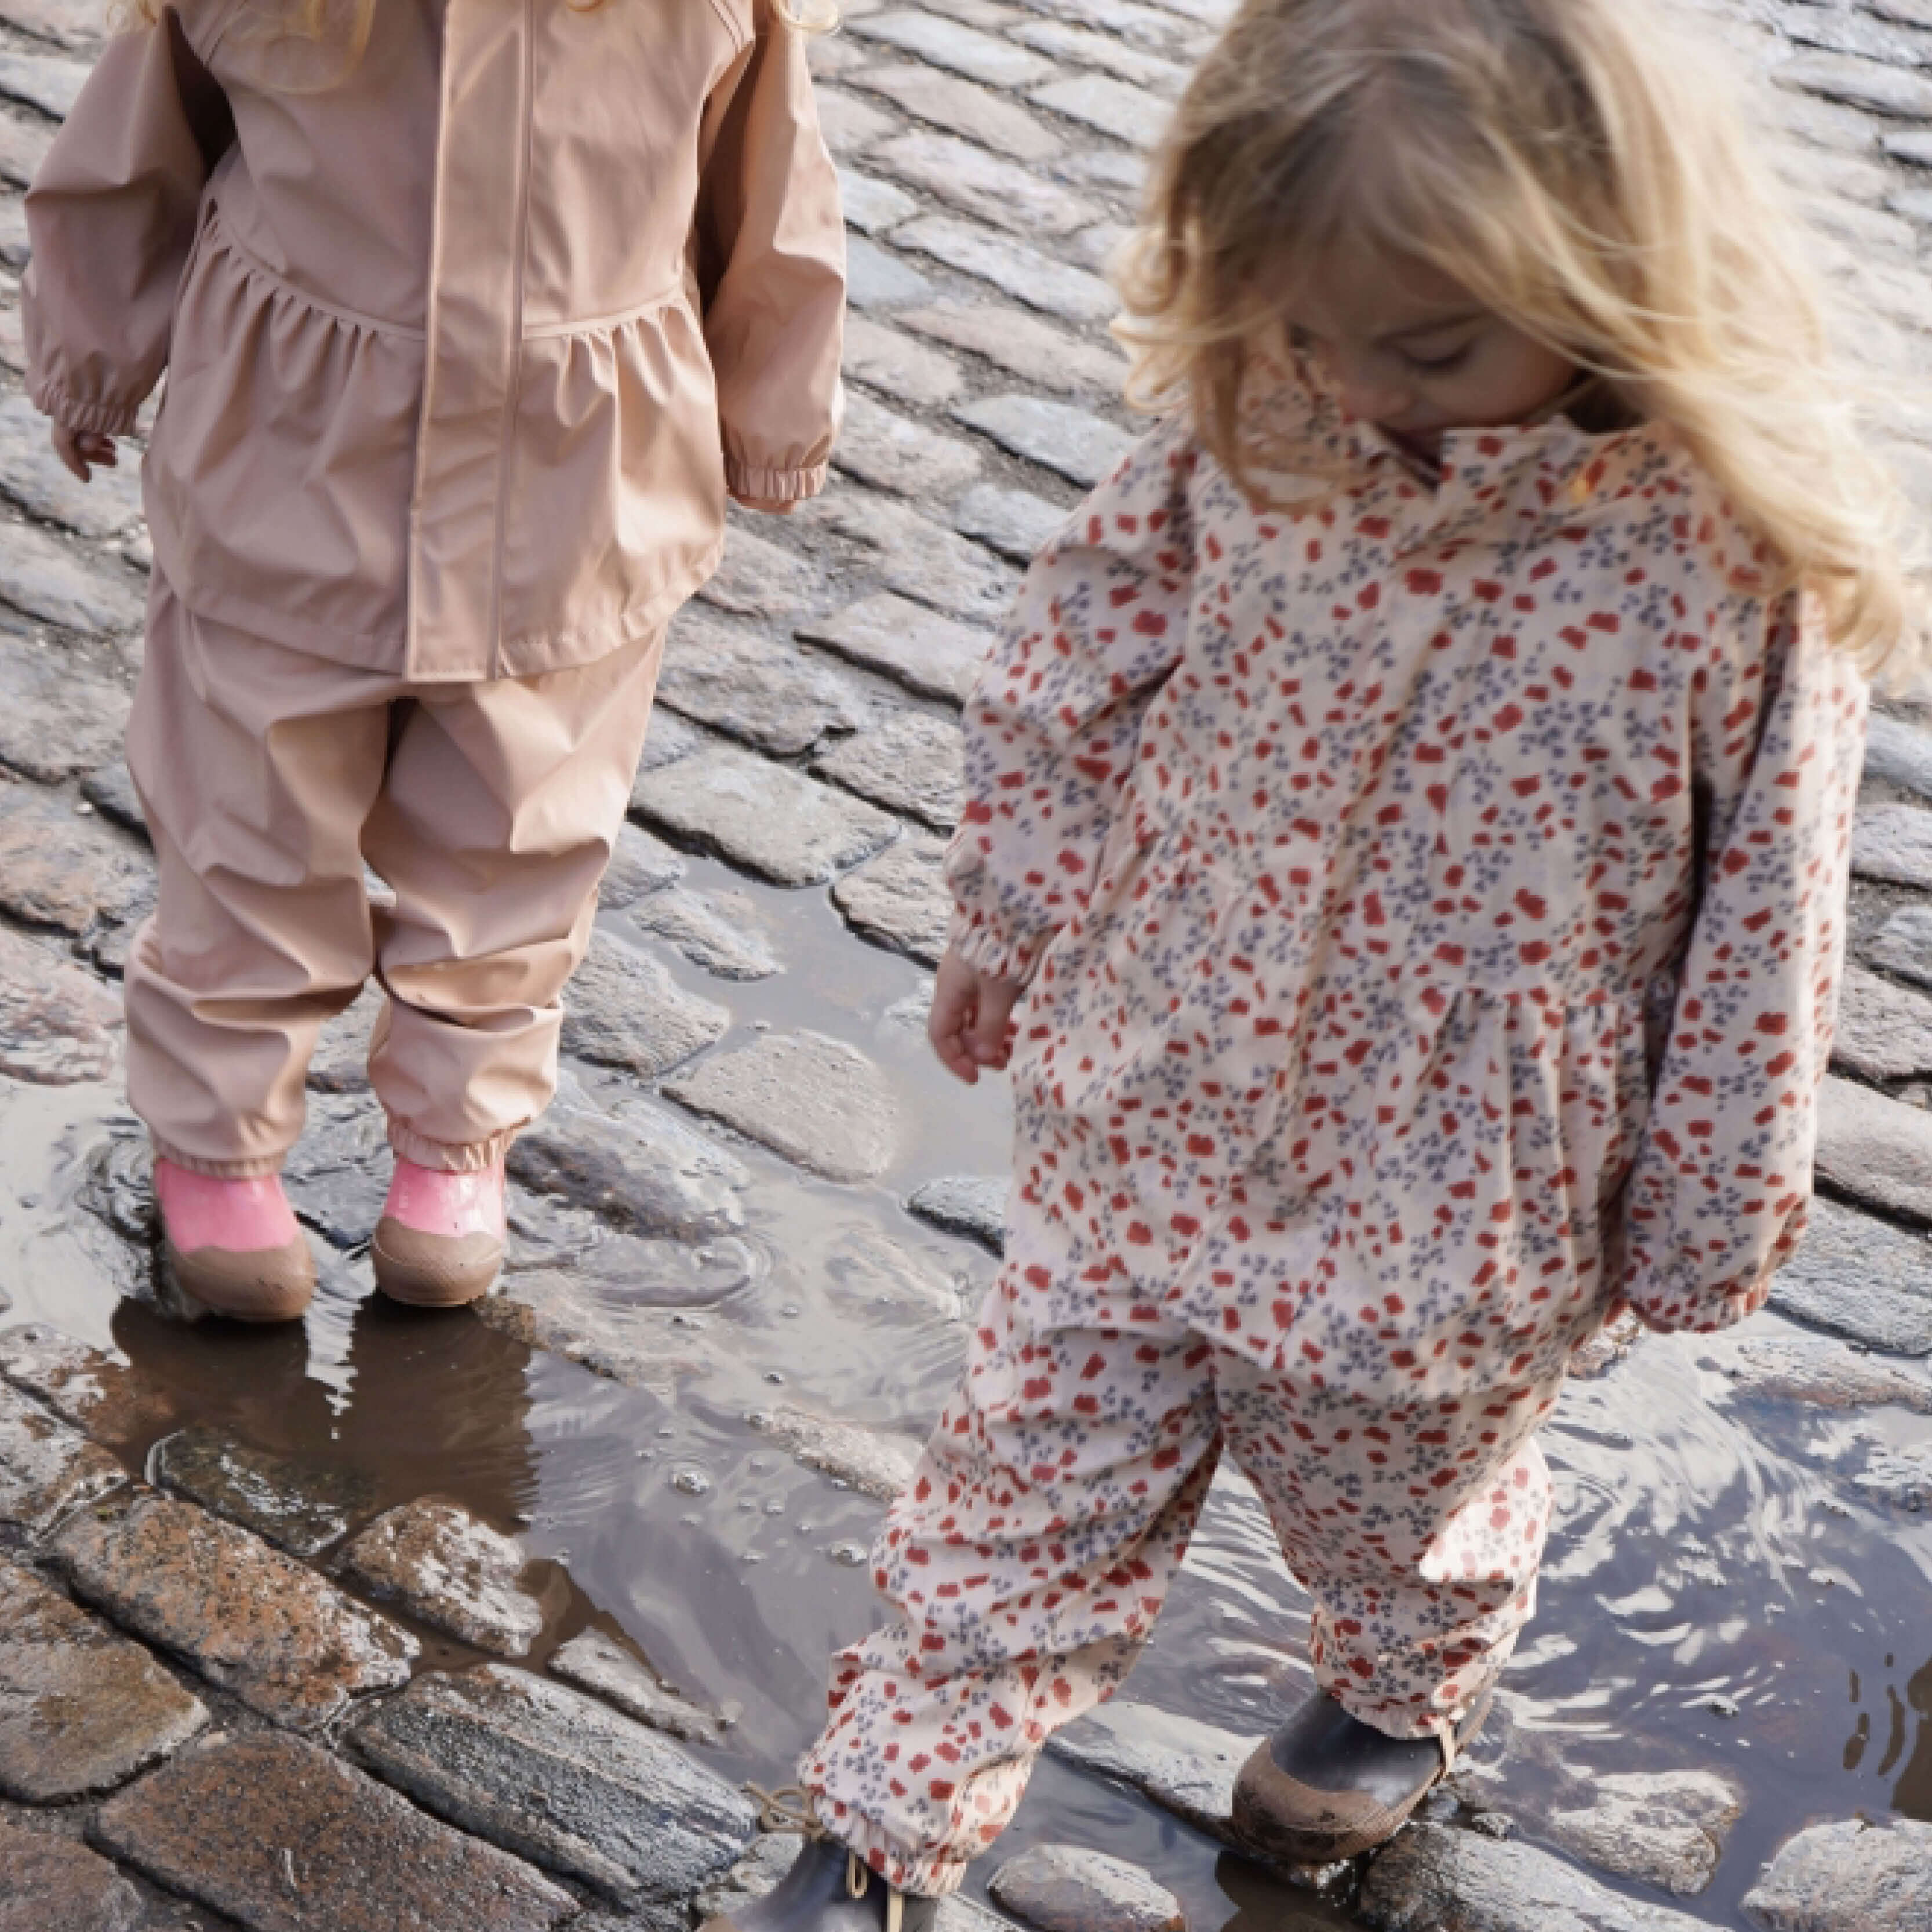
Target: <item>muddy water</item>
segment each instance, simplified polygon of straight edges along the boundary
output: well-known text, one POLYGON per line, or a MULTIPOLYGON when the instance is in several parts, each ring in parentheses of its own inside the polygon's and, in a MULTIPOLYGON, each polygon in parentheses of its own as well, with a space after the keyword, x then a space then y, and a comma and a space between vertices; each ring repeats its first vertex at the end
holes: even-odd
MULTIPOLYGON (((754 1174, 744 1234, 627 1274, 590 1269, 584 1293, 598 1329, 651 1365, 646 1388, 622 1384, 513 1341, 469 1317, 413 1317, 371 1297, 365 1262, 337 1253, 306 1328, 280 1334, 179 1327, 141 1299, 140 1256, 85 1203, 104 1158, 132 1132, 111 1088, 0 1088, 0 1280, 14 1298, 8 1321, 40 1318, 126 1354, 168 1400, 146 1437, 191 1419, 374 1478, 384 1502, 437 1493, 524 1535, 551 1615, 535 1660, 589 1622, 627 1637, 672 1680, 734 1717, 720 1768, 766 1780, 781 1774, 815 1729, 827 1652, 863 1630, 874 1612, 862 1561, 880 1506, 795 1464, 746 1424, 748 1412, 784 1400, 915 1438, 928 1426, 964 1354, 960 1318, 992 1276, 990 1256, 909 1219, 899 1202, 921 1180, 1001 1168, 1007 1121, 997 1087, 966 1092, 932 1069, 913 1013, 926 975, 896 956, 855 946, 823 896, 762 891, 700 860, 688 884, 751 892, 788 967, 778 978, 728 988, 656 946, 691 990, 730 1000, 740 1028, 809 1026, 851 1041, 884 1068, 899 1091, 907 1128, 899 1162, 875 1189, 816 1183, 755 1148, 738 1149, 754 1174)), ((1581 1772, 1710 1767, 1731 1775, 1749 1799, 1712 1888, 1682 1909, 1723 1926, 1775 1845, 1810 1819, 1932 1811, 1932 1520, 1874 1508, 1849 1480, 1874 1436, 1903 1442, 1924 1422, 1888 1411, 1822 1411, 1738 1395, 1693 1341, 1648 1340, 1604 1381, 1573 1386, 1546 1441, 1561 1497, 1540 1615, 1510 1673, 1518 1742, 1502 1774, 1528 1805, 1555 1761, 1581 1772)), ((1282 1570, 1256 1498, 1226 1473, 1131 1696, 1242 1730, 1260 1730, 1304 1688, 1305 1600, 1282 1570)), ((1342 1925, 1333 1907, 1280 1888, 1142 1801, 1048 1761, 1009 1840, 1088 1842, 1148 1865, 1182 1895, 1196 1931, 1342 1925)), ((571 1215, 527 1197, 518 1208, 526 1250, 540 1253, 571 1215)), ((460 1648, 424 1633, 426 1665, 461 1660, 460 1648)), ((572 1075, 592 1095, 628 1083, 581 1067, 572 1075)))

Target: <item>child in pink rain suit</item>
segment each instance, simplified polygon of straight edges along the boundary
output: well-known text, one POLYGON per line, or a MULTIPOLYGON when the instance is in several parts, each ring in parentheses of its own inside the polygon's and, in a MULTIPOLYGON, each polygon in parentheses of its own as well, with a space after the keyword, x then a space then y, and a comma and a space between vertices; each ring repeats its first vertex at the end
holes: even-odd
POLYGON ((1637 0, 1248 0, 1180 107, 1126 285, 1141 382, 1171 408, 1037 560, 967 711, 968 808, 948 866, 958 910, 932 1020, 941 1057, 965 1078, 1011 1064, 1017 1143, 1004 1267, 977 1321, 965 1372, 874 1552, 886 1622, 839 1658, 801 1797, 818 1840, 778 1892, 724 1922, 746 1932, 919 1924, 1009 1820, 1046 1738, 1118 1687, 1153 1628, 1223 1454, 1253 1483, 1312 1607, 1313 1696, 1241 1773, 1237 1827, 1276 1857, 1322 1863, 1386 1840, 1472 1734, 1532 1606, 1552 1490, 1537 1441, 1575 1349, 1624 1304, 1658 1330, 1717 1330, 1752 1312, 1805 1225, 1818 1087, 1828 1059, 1869 661, 1920 637, 1895 489, 1839 413, 1802 258, 1708 78, 1637 0))
POLYGON ((800 32, 779 0, 538 0, 504 6, 452 0, 150 0, 104 52, 27 198, 34 254, 23 302, 32 393, 76 473, 108 461, 165 368, 168 381, 143 470, 156 566, 128 758, 160 861, 159 904, 127 971, 130 1099, 153 1132, 168 1264, 190 1298, 232 1316, 286 1319, 306 1306, 314 1270, 277 1176, 302 1127, 304 1074, 320 1028, 375 975, 388 996, 370 1067, 398 1161, 372 1247, 378 1281, 398 1299, 445 1306, 484 1292, 502 1254, 504 1150, 554 1090, 562 988, 582 953, 646 730, 667 620, 717 564, 727 498, 779 512, 820 489, 838 414, 844 247, 834 172, 817 128, 800 32), (394 910, 370 908, 364 860, 394 889, 394 910))

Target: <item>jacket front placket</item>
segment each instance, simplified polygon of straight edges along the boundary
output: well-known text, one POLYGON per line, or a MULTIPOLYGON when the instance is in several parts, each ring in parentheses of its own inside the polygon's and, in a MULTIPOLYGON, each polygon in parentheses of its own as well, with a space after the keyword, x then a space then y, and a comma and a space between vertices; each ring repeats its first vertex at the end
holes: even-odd
POLYGON ((503 539, 522 334, 532 99, 534 0, 450 0, 445 12, 424 389, 411 515, 406 676, 423 681, 485 679, 500 670, 503 539))

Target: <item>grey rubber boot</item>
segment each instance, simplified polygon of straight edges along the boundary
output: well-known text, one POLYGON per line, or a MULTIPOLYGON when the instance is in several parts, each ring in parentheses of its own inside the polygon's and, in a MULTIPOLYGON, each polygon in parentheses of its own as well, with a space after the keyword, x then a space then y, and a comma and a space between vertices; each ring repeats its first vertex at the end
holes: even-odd
POLYGON ((804 1828, 808 1838, 790 1870, 772 1892, 752 1903, 706 1921, 699 1932, 931 1932, 937 1921, 939 1900, 899 1893, 818 1824, 808 1795, 790 1788, 776 1793, 754 1792, 766 1805, 768 1825, 785 1828, 804 1828))
POLYGON ((1492 1701, 1486 1691, 1455 1729, 1454 1736, 1394 1738, 1354 1718, 1324 1694, 1312 1696, 1251 1755, 1237 1779, 1232 1810, 1234 1834, 1244 1844, 1274 1858, 1294 1864, 1322 1864, 1358 1856, 1392 1838, 1480 1730, 1492 1701))

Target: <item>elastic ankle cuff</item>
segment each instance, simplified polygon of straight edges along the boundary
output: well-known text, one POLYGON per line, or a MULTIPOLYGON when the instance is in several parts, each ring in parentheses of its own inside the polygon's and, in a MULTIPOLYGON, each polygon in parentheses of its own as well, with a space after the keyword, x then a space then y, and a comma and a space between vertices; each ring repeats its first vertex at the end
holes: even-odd
POLYGON ((256 1180, 280 1174, 286 1159, 286 1152, 247 1159, 229 1160, 212 1160, 194 1156, 157 1137, 152 1139, 152 1151, 157 1159, 164 1159, 178 1168, 214 1180, 256 1180))
POLYGON ((388 1137, 392 1150, 398 1156, 419 1166, 445 1172, 464 1173, 482 1172, 501 1164, 515 1137, 513 1130, 476 1144, 455 1144, 434 1141, 421 1135, 392 1118, 388 1123, 388 1137))
POLYGON ((970 1858, 948 1853, 909 1854, 883 1830, 821 1792, 814 1792, 819 1815, 829 1835, 856 1855, 895 1888, 911 1898, 934 1898, 946 1897, 960 1888, 966 1874, 970 1858))

